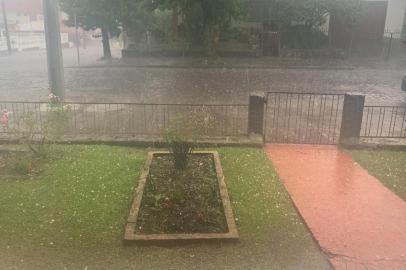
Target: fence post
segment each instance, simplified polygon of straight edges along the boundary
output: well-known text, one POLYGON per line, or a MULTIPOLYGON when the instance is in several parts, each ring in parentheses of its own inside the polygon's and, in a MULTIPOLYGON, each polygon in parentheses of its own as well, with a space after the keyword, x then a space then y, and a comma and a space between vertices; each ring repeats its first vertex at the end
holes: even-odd
POLYGON ((356 94, 345 94, 343 110, 341 127, 340 134, 340 144, 348 146, 355 145, 359 143, 360 136, 362 123, 364 106, 365 102, 365 96, 356 94))
POLYGON ((251 136, 258 136, 258 135, 262 137, 263 140, 264 136, 264 127, 265 111, 265 107, 266 99, 264 94, 252 93, 249 98, 249 104, 248 127, 248 135, 251 136))
POLYGON ((393 33, 390 33, 390 37, 388 49, 386 57, 386 61, 389 61, 391 54, 392 47, 393 33))

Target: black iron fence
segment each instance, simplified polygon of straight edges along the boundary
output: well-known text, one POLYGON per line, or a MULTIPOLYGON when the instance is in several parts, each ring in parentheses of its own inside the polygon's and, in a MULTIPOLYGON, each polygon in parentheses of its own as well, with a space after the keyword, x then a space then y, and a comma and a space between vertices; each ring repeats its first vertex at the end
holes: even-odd
MULTIPOLYGON (((66 135, 130 135, 161 136, 166 128, 178 130, 187 125, 199 127, 198 135, 202 137, 220 137, 243 136, 247 135, 248 105, 244 104, 153 104, 131 103, 64 103, 63 108, 68 116, 66 126, 66 135)), ((19 120, 27 114, 31 115, 37 125, 40 132, 50 108, 48 103, 42 102, 0 102, 0 112, 7 111, 11 112, 8 126, 0 126, 0 134, 10 134, 13 126, 18 128, 19 120)))
MULTIPOLYGON (((162 136, 165 129, 170 128, 181 132, 186 127, 191 127, 203 138, 243 137, 248 135, 249 104, 159 104, 127 103, 64 103, 62 108, 69 117, 65 118, 66 135, 71 136, 81 135, 98 136, 139 136, 155 138, 162 136)), ((345 95, 333 94, 301 93, 285 92, 270 92, 265 95, 266 104, 263 111, 252 110, 252 120, 258 119, 259 125, 263 124, 262 132, 266 143, 274 143, 325 144, 336 144, 340 142, 345 95)), ((362 125, 359 121, 361 138, 406 138, 406 107, 394 106, 363 106, 362 125)), ((36 124, 36 132, 41 133, 50 111, 49 103, 43 102, 0 102, 0 119, 4 111, 11 112, 7 126, 1 118, 0 133, 4 136, 13 136, 23 117, 30 115, 36 124)), ((263 107, 260 103, 250 105, 263 107)))
POLYGON ((279 92, 269 92, 267 95, 267 100, 264 125, 265 141, 272 143, 290 143, 313 144, 337 144, 339 141, 341 122, 344 100, 344 95, 332 94, 299 93, 279 92))
POLYGON ((406 48, 404 38, 401 32, 394 32, 386 31, 383 38, 382 47, 382 57, 387 60, 402 58, 403 58, 406 53, 406 48))
POLYGON ((266 96, 266 103, 264 117, 264 133, 265 141, 271 143, 325 144, 356 143, 358 138, 379 139, 406 139, 406 107, 398 106, 365 106, 363 101, 357 98, 363 96, 331 94, 303 93, 281 92, 269 92, 266 96), (352 141, 345 140, 339 137, 351 137, 352 141), (347 110, 346 118, 343 118, 344 110, 347 110), (344 105, 347 104, 347 109, 344 105))
POLYGON ((365 106, 364 111, 362 124, 361 131, 361 137, 366 138, 406 138, 406 107, 392 106, 365 106))

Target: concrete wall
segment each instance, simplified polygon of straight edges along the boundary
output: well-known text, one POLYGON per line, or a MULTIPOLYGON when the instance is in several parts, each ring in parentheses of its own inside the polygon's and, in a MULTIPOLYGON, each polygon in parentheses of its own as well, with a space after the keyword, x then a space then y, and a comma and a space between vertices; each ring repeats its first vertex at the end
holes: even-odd
POLYGON ((391 32, 400 32, 402 29, 403 24, 405 16, 406 6, 406 0, 389 0, 388 5, 388 11, 386 25, 386 29, 391 32))
MULTIPOLYGON (((10 37, 12 48, 13 50, 20 51, 31 49, 46 49, 45 36, 44 32, 10 32, 10 37)), ((62 46, 66 47, 70 46, 67 33, 61 33, 61 40, 62 46)), ((0 51, 7 51, 6 39, 4 36, 0 36, 0 51)))

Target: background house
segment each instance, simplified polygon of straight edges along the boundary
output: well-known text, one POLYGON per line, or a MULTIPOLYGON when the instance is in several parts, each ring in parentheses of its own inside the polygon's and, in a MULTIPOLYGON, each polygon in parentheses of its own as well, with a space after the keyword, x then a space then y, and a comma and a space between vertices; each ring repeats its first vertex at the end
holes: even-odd
MULTIPOLYGON (((20 51, 22 50, 39 48, 43 50, 46 46, 44 28, 44 20, 43 15, 42 0, 5 0, 5 3, 7 15, 7 22, 10 34, 12 49, 20 51)), ((0 40, 0 51, 6 51, 7 49, 4 31, 3 19, 0 13, 0 27, 1 31, 0 40)), ((68 33, 74 30, 69 29, 61 24, 61 39, 63 46, 70 46, 68 35, 68 33)))
POLYGON ((280 33, 276 34, 277 29, 270 29, 266 27, 276 19, 272 17, 272 12, 278 7, 273 7, 269 0, 250 0, 248 6, 248 22, 262 32, 264 39, 263 45, 265 54, 280 54, 281 47, 283 48, 285 42, 275 41, 275 39, 283 39, 288 40, 290 35, 297 35, 299 41, 310 39, 310 44, 317 44, 324 41, 324 44, 319 44, 318 49, 328 45, 329 49, 341 50, 345 54, 364 56, 377 56, 386 55, 389 50, 394 51, 402 51, 404 47, 401 42, 402 30, 405 31, 404 38, 406 38, 405 16, 406 10, 406 0, 354 0, 359 7, 356 17, 352 20, 344 13, 331 14, 326 17, 326 24, 317 29, 320 33, 313 34, 313 37, 309 37, 310 33, 301 35, 297 33, 280 33), (280 46, 276 50, 275 46, 280 46), (328 44, 325 42, 328 38, 328 44))
POLYGON ((359 10, 354 24, 351 24, 345 14, 331 14, 329 26, 329 33, 331 45, 337 48, 344 49, 353 55, 366 56, 385 56, 391 54, 395 51, 403 51, 404 47, 401 42, 401 33, 405 22, 406 0, 361 0, 359 4, 359 10))
POLYGON ((385 30, 388 32, 394 32, 399 33, 402 31, 405 20, 406 8, 406 1, 404 0, 388 0, 387 13, 387 15, 385 25, 385 30))

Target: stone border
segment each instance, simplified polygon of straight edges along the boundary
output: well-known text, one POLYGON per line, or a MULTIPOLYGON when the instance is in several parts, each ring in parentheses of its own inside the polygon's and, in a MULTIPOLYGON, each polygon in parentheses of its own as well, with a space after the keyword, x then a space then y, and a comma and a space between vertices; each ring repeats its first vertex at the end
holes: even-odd
POLYGON ((148 153, 148 157, 141 175, 134 199, 132 203, 125 230, 124 239, 126 241, 154 241, 177 240, 209 240, 214 239, 218 240, 225 239, 235 240, 239 239, 239 236, 235 222, 230 201, 218 152, 216 151, 195 151, 194 154, 212 154, 215 166, 223 207, 228 229, 228 233, 204 233, 182 234, 135 234, 135 226, 140 208, 144 190, 152 161, 155 154, 168 154, 171 152, 165 151, 153 151, 148 153))

